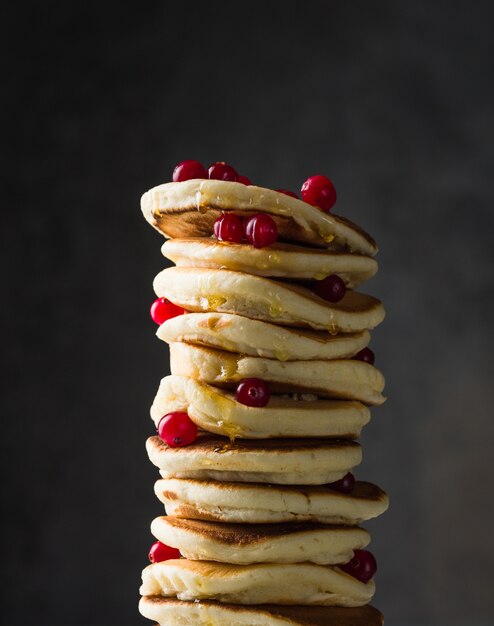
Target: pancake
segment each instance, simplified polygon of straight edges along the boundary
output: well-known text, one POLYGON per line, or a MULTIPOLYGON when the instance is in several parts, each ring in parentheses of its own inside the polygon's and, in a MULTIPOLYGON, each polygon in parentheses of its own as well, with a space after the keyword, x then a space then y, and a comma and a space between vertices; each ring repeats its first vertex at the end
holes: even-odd
POLYGON ((332 335, 325 331, 313 331, 281 326, 266 322, 232 314, 210 312, 212 313, 191 313, 170 318, 159 327, 156 334, 160 339, 169 343, 181 341, 248 355, 281 360, 327 360, 343 358, 350 358, 368 345, 370 336, 367 330, 352 334, 332 335))
POLYGON ((165 598, 161 596, 145 596, 140 599, 139 610, 144 617, 155 620, 163 626, 383 626, 383 614, 369 605, 353 608, 311 606, 253 605, 248 606, 225 604, 208 600, 197 602, 186 602, 172 598, 165 598))
POLYGON ((332 274, 340 276, 348 288, 353 288, 372 277, 377 271, 377 262, 371 257, 362 255, 308 248, 279 242, 268 247, 258 248, 248 244, 240 244, 208 238, 193 238, 189 239, 170 239, 162 245, 162 254, 179 266, 216 268, 220 269, 224 268, 261 276, 292 279, 321 280, 332 274))
POLYGON ((369 408, 357 401, 350 401, 319 399, 309 395, 294 395, 287 397, 272 395, 267 406, 262 408, 249 407, 236 401, 234 394, 227 391, 190 378, 174 375, 163 378, 151 408, 151 416, 156 426, 164 415, 173 411, 186 411, 194 422, 203 430, 229 437, 232 441, 236 438, 252 438, 256 439, 298 437, 315 437, 349 439, 359 438, 362 428, 370 419, 369 408))
POLYGON ((360 527, 334 526, 306 523, 265 524, 261 525, 214 523, 167 516, 154 519, 151 525, 151 532, 160 541, 179 550, 182 556, 188 559, 214 561, 236 564, 269 563, 287 563, 310 562, 322 565, 346 563, 352 559, 354 550, 366 548, 370 541, 370 534, 360 527))
POLYGON ((386 400, 381 393, 384 387, 384 378, 376 367, 359 360, 305 361, 290 361, 282 362, 277 360, 246 356, 179 342, 170 345, 170 366, 172 374, 193 378, 209 384, 233 388, 243 379, 254 377, 259 378, 269 383, 270 390, 274 393, 294 392, 311 393, 323 397, 356 400, 372 405, 380 405, 386 400))
POLYGON ((384 307, 376 298, 353 291, 347 291, 343 299, 336 303, 330 303, 306 288, 279 282, 266 278, 233 271, 205 268, 171 267, 161 271, 156 277, 153 284, 157 297, 165 297, 177 305, 191 312, 219 312, 239 314, 252 319, 258 319, 283 325, 305 327, 328 331, 333 334, 358 332, 376 327, 384 318, 384 307))
POLYGON ((319 485, 337 481, 361 462, 362 455, 360 445, 351 441, 298 439, 238 440, 234 443, 212 434, 200 433, 197 439, 189 445, 182 447, 170 447, 156 435, 147 439, 146 448, 151 462, 158 467, 163 478, 172 478, 211 479, 215 480, 283 484, 319 485))
POLYGON ((141 198, 141 209, 147 221, 166 236, 172 238, 203 237, 212 235, 214 221, 220 216, 222 211, 234 210, 238 214, 251 215, 262 212, 271 215, 277 224, 279 238, 324 247, 341 248, 374 257, 378 250, 375 241, 359 227, 347 219, 325 212, 302 201, 272 190, 252 185, 248 186, 239 183, 215 180, 201 180, 197 179, 183 182, 162 184, 147 191, 141 198))
POLYGON ((202 481, 183 479, 161 479, 156 482, 155 487, 156 496, 165 506, 167 514, 182 518, 212 521, 250 524, 292 522, 318 522, 326 524, 336 524, 355 525, 378 516, 385 512, 388 507, 388 497, 379 487, 365 482, 357 482, 351 494, 345 494, 332 490, 326 486, 312 487, 232 483, 216 481, 202 481))
POLYGON ((354 607, 362 606, 368 603, 375 593, 375 585, 373 580, 363 583, 334 566, 325 566, 307 563, 287 564, 266 564, 236 565, 206 561, 194 561, 186 559, 172 559, 148 565, 143 571, 140 591, 141 595, 156 595, 169 596, 188 601, 192 600, 211 599, 234 604, 260 604, 264 603, 354 607))

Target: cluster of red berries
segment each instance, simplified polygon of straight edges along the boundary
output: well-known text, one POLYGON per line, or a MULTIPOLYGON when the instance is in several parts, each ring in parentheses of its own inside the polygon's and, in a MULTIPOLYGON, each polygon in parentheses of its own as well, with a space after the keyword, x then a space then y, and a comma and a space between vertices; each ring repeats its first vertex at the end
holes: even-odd
POLYGON ((271 245, 276 242, 278 233, 275 221, 269 216, 265 214, 258 214, 244 219, 233 213, 224 213, 214 222, 214 233, 218 240, 236 243, 241 243, 244 238, 252 245, 257 248, 260 248, 271 245))
POLYGON ((224 162, 216 162, 209 166, 208 171, 200 162, 193 160, 187 160, 178 164, 174 169, 172 177, 173 182, 182 182, 193 179, 210 179, 235 182, 239 182, 246 185, 252 185, 251 181, 246 177, 238 174, 236 170, 230 165, 224 162))
MULTIPOLYGON (((224 162, 218 162, 211 164, 207 170, 200 162, 193 160, 187 160, 180 163, 175 167, 172 177, 173 182, 182 182, 193 179, 212 179, 225 181, 238 182, 247 185, 252 184, 249 178, 238 174, 236 170, 230 165, 224 162)), ((315 175, 306 179, 301 188, 301 197, 306 203, 317 207, 326 212, 329 212, 335 203, 337 198, 336 190, 331 180, 323 175, 315 175)), ((300 198, 296 193, 285 189, 278 189, 277 191, 294 198, 300 198)))

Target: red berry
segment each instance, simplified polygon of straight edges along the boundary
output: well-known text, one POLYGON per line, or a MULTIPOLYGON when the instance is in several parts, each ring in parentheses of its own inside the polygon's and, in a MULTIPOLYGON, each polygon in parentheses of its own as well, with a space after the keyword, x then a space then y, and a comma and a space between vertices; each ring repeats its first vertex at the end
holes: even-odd
POLYGON ((308 178, 303 184, 301 190, 302 199, 309 204, 318 207, 324 211, 328 212, 336 202, 336 191, 334 186, 330 179, 322 175, 316 175, 308 178))
POLYGON ((156 563, 171 559, 179 559, 181 555, 179 550, 168 546, 160 541, 156 541, 151 547, 148 555, 150 563, 156 563))
POLYGON ((342 570, 362 582, 367 584, 373 577, 377 570, 377 564, 375 558, 372 553, 366 550, 355 549, 354 552, 354 557, 346 564, 339 566, 342 570))
POLYGON ((206 179, 208 176, 205 167, 197 161, 193 160, 187 160, 178 164, 174 169, 172 179, 175 182, 181 182, 192 179, 206 179))
POLYGON ((300 197, 294 192, 289 190, 283 189, 277 189, 276 191, 283 194, 287 195, 291 197, 299 199, 298 198, 300 197))
POLYGON ((240 175, 239 174, 237 182, 241 183, 245 185, 252 185, 252 184, 251 180, 248 177, 240 175))
POLYGON ((216 162, 209 167, 208 171, 209 179, 213 179, 225 181, 231 181, 236 182, 238 179, 238 175, 236 171, 233 167, 229 165, 224 162, 216 162))
POLYGON ((342 493, 350 493, 353 491, 355 484, 355 479, 352 473, 348 472, 343 478, 339 480, 329 484, 328 487, 334 490, 338 491, 342 493))
POLYGON ((251 407, 263 407, 268 404, 270 397, 270 392, 268 384, 263 380, 256 378, 246 378, 239 383, 236 390, 236 400, 242 404, 251 407))
POLYGON ((159 437, 171 447, 181 447, 191 444, 197 437, 197 425, 191 420, 186 412, 175 411, 167 414, 161 418, 157 428, 159 437))
POLYGON ((346 292, 345 282, 336 274, 332 274, 324 279, 312 285, 312 290, 323 299, 335 303, 340 301, 344 296, 346 292))
POLYGON ((355 355, 354 355, 353 359, 358 360, 360 360, 370 364, 373 365, 375 361, 375 355, 373 351, 369 348, 367 347, 360 351, 355 355))
POLYGON ((184 309, 174 304, 165 298, 163 297, 155 300, 151 306, 150 313, 153 320, 156 324, 160 325, 169 319, 182 314, 186 312, 184 309))
POLYGON ((232 213, 225 213, 218 218, 217 218, 214 224, 214 233, 217 239, 221 241, 225 241, 237 243, 241 243, 244 235, 244 227, 242 218, 232 213))
POLYGON ((258 214, 248 219, 246 224, 245 233, 248 242, 258 248, 268 246, 276 242, 278 233, 275 221, 269 216, 265 214, 258 214))

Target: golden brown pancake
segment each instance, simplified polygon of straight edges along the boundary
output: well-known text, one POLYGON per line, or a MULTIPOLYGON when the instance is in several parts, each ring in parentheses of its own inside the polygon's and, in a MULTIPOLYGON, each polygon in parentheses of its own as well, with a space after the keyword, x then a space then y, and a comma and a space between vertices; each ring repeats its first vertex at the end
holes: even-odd
POLYGON ((202 238, 189 238, 187 239, 170 239, 161 246, 163 255, 174 262, 177 266, 223 268, 261 276, 281 278, 293 280, 321 280, 332 274, 337 274, 345 283, 348 288, 354 288, 377 273, 377 262, 371 257, 363 255, 329 251, 277 242, 270 246, 260 248, 244 243, 235 243, 202 238))
POLYGON ((359 438, 362 427, 370 420, 370 409, 358 401, 319 399, 309 394, 292 394, 288 396, 272 395, 267 406, 260 408, 247 406, 237 401, 233 393, 187 377, 179 376, 168 376, 163 378, 151 408, 151 416, 157 428, 163 416, 172 411, 185 411, 198 427, 206 431, 229 437, 232 441, 238 438, 251 438, 258 439, 296 437, 351 439, 359 438))
POLYGON ((311 523, 259 524, 237 524, 219 523, 185 519, 172 516, 163 516, 154 519, 151 525, 151 533, 164 544, 177 548, 183 557, 194 560, 209 560, 235 564, 311 562, 322 565, 331 565, 350 562, 354 554, 354 550, 366 548, 370 540, 370 534, 365 530, 358 527, 327 525, 311 523))
POLYGON ((172 238, 207 237, 212 234, 214 221, 225 211, 235 210, 237 214, 249 216, 259 213, 269 214, 277 223, 279 238, 311 245, 352 251, 371 256, 375 255, 378 249, 374 240, 361 228, 347 219, 331 213, 327 213, 302 201, 270 189, 226 181, 197 179, 175 183, 167 183, 151 189, 141 197, 141 208, 144 216, 149 223, 165 235, 172 238))
POLYGON ((142 573, 141 595, 161 595, 165 597, 176 597, 184 601, 210 599, 232 604, 262 604, 266 603, 356 607, 368 604, 375 592, 374 580, 364 583, 346 573, 337 566, 321 565, 310 563, 258 563, 247 565, 235 565, 224 563, 183 559, 170 559, 148 565, 142 573))
POLYGON ((162 340, 170 344, 179 341, 248 355, 281 360, 322 360, 350 358, 368 345, 370 336, 367 330, 356 333, 333 335, 325 331, 317 331, 283 326, 234 314, 210 312, 208 313, 191 313, 170 318, 159 327, 156 334, 162 340))
POLYGON ((380 488, 370 483, 357 481, 352 492, 348 494, 337 492, 327 486, 305 486, 269 485, 246 483, 233 483, 209 480, 203 481, 188 479, 161 479, 155 483, 155 494, 165 506, 167 514, 183 518, 232 523, 244 523, 319 522, 325 524, 335 524, 356 525, 380 515, 388 509, 388 497, 380 488))
POLYGON ((139 607, 141 614, 150 619, 158 620, 160 624, 168 626, 234 626, 383 626, 383 615, 376 609, 369 605, 351 608, 337 607, 264 605, 246 606, 219 603, 214 601, 186 602, 172 598, 164 598, 160 596, 146 596, 141 599, 139 607))
POLYGON ((155 278, 153 285, 156 294, 191 312, 219 312, 230 313, 283 325, 324 330, 333 334, 344 333, 353 333, 373 328, 383 321, 385 314, 384 309, 380 301, 372 296, 349 290, 339 302, 333 303, 324 300, 308 289, 300 286, 240 272, 219 269, 180 267, 170 267, 160 272, 155 278))
POLYGON ((298 438, 257 440, 239 439, 234 442, 219 436, 208 433, 200 433, 195 442, 183 447, 170 447, 156 435, 147 440, 146 446, 151 462, 158 467, 163 477, 183 478, 283 484, 324 484, 337 481, 361 462, 361 449, 358 443, 345 440, 323 439, 306 439, 298 438))
POLYGON ((357 400, 366 404, 379 405, 386 400, 382 393, 385 382, 382 374, 376 367, 360 360, 349 359, 300 361, 291 361, 281 362, 275 359, 266 359, 259 357, 251 357, 190 344, 179 342, 170 345, 170 365, 172 374, 189 377, 209 384, 233 388, 243 379, 258 378, 268 383, 272 393, 307 393, 326 398, 333 398, 345 400, 357 400))

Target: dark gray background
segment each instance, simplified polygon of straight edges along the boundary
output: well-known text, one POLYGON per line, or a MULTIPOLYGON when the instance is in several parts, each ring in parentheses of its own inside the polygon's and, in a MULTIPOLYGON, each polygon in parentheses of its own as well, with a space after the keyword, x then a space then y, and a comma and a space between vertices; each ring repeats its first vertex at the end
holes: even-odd
POLYGON ((226 160, 261 185, 297 189, 308 174, 324 172, 334 180, 339 196, 337 211, 366 227, 380 242, 380 274, 367 288, 385 301, 389 317, 372 339, 379 367, 386 373, 389 399, 365 431, 365 461, 359 473, 390 491, 390 512, 370 525, 380 566, 375 604, 385 612, 389 623, 457 624, 494 623, 493 550, 492 393, 493 244, 492 173, 493 157, 492 2, 309 1, 301 2, 141 2, 132 4, 108 2, 9 3, 2 17, 3 104, 8 108, 2 170, 7 176, 2 201, 3 270, 7 270, 2 351, 8 366, 2 405, 2 625, 129 625, 142 623, 136 612, 138 582, 151 539, 147 525, 161 510, 151 491, 156 473, 145 456, 144 439, 152 430, 147 411, 160 379, 167 371, 167 348, 153 337, 155 328, 148 316, 152 277, 165 265, 159 253, 161 238, 140 218, 139 197, 147 188, 170 179, 173 164, 183 159, 226 160))

